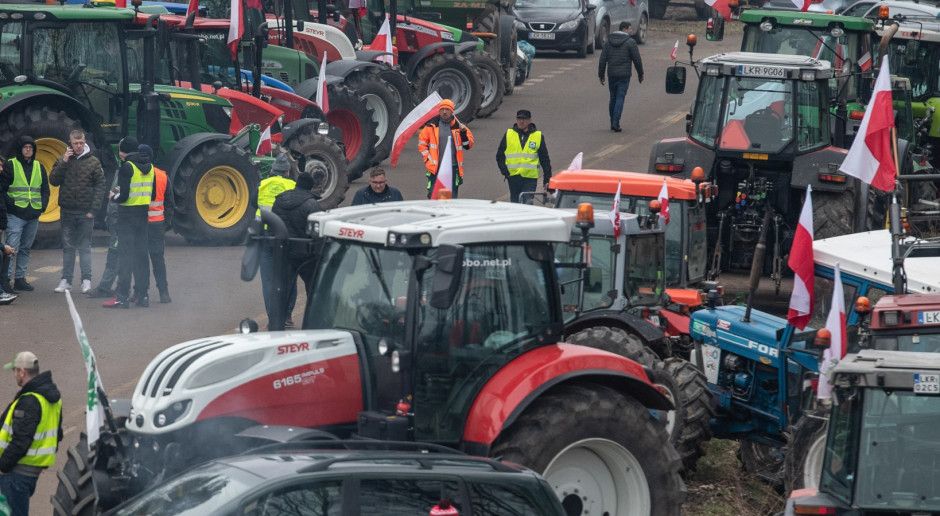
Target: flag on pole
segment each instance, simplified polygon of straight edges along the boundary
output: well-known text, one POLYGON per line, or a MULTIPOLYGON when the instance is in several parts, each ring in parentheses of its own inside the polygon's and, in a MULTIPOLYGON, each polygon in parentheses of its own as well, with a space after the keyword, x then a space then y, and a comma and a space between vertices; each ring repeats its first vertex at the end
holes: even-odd
POLYGON ((439 110, 438 105, 442 99, 438 93, 434 91, 423 101, 414 108, 404 117, 396 130, 393 141, 393 145, 390 157, 390 162, 392 167, 396 166, 401 152, 407 142, 418 130, 423 125, 437 114, 439 110))
POLYGON ((316 94, 316 104, 320 107, 324 114, 328 113, 329 109, 328 88, 326 84, 327 51, 324 51, 318 78, 316 94))
POLYGON ((894 191, 896 177, 898 173, 894 154, 893 131, 895 124, 888 56, 885 56, 869 102, 853 143, 839 170, 883 191, 894 191))
POLYGON ((791 4, 799 10, 804 12, 808 11, 809 5, 810 7, 811 1, 809 0, 790 0, 791 4))
POLYGON ((679 44, 679 40, 677 39, 672 50, 671 49, 670 58, 673 62, 677 60, 679 44))
POLYGON ((97 371, 96 359, 85 332, 81 320, 69 291, 67 289, 66 297, 75 332, 79 343, 85 366, 87 391, 86 398, 86 425, 87 443, 90 451, 99 437, 100 428, 104 422, 104 414, 98 394, 99 389, 103 391, 102 383, 97 371))
POLYGON ((664 220, 665 224, 668 224, 670 220, 669 203, 669 197, 667 183, 664 177, 663 184, 661 190, 658 195, 657 199, 660 204, 660 211, 659 215, 662 220, 664 220))
POLYGON ((817 393, 818 399, 827 399, 831 397, 831 385, 828 380, 832 370, 846 353, 847 345, 846 312, 845 313, 843 288, 839 264, 835 263, 834 278, 831 307, 827 319, 825 327, 831 334, 830 347, 823 351, 823 358, 820 364, 819 380, 817 393))
POLYGON ((230 10, 231 8, 229 31, 227 41, 228 46, 233 59, 237 58, 239 43, 244 34, 244 20, 241 0, 230 0, 230 10))
POLYGON ((271 127, 269 126, 262 132, 256 151, 256 155, 260 156, 265 155, 271 152, 272 148, 271 127))
POLYGON ((386 13, 386 17, 379 31, 369 46, 372 50, 387 53, 377 57, 375 61, 387 63, 390 66, 394 66, 394 57, 389 17, 386 13))
POLYGON ((189 0, 189 1, 185 17, 188 18, 193 12, 198 18, 199 4, 199 0, 189 0))
POLYGON ((619 180, 612 208, 608 215, 608 216, 613 226, 614 237, 618 239, 620 232, 620 221, 621 221, 619 208, 621 196, 621 183, 619 180))
POLYGON ((807 191, 797 227, 793 239, 788 259, 788 265, 794 273, 793 285, 787 317, 788 323, 800 330, 804 329, 811 319, 814 303, 814 267, 813 244, 814 237, 813 214, 811 194, 811 186, 807 186, 807 191))
POLYGON ((583 152, 579 152, 573 159, 567 169, 568 170, 582 170, 583 152))
POLYGON ((444 153, 440 158, 438 171, 435 177, 435 182, 433 186, 431 198, 436 200, 441 189, 447 189, 453 192, 453 184, 454 180, 453 171, 453 159, 452 138, 448 132, 447 142, 444 148, 444 153))

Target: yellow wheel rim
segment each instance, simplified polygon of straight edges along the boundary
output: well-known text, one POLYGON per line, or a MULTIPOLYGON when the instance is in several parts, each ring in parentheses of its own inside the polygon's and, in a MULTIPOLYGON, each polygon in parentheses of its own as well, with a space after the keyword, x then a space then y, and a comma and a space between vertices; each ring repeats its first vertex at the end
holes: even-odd
MULTIPOLYGON (((57 159, 63 156, 68 146, 66 143, 58 139, 49 137, 35 139, 36 147, 36 158, 42 165, 49 175, 57 159)), ((58 201, 59 191, 59 187, 49 185, 50 195, 46 210, 40 215, 39 220, 42 223, 49 223, 58 221, 61 217, 60 208, 58 201)))
POLYGON ((205 223, 214 228, 225 229, 233 226, 240 222, 247 210, 249 202, 249 188, 242 174, 237 170, 228 166, 218 166, 207 171, 201 178, 196 186, 195 197, 196 208, 200 216, 205 223))

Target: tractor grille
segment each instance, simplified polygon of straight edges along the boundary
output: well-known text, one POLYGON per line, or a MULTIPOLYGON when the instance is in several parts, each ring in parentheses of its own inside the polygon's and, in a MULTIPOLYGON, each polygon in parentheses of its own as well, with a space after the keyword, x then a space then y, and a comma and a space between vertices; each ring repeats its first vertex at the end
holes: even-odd
POLYGON ((230 346, 232 344, 217 340, 203 340, 176 350, 165 357, 153 368, 143 385, 140 395, 156 398, 169 395, 184 372, 198 359, 208 353, 224 347, 230 346), (162 392, 160 392, 160 386, 166 382, 162 392))
POLYGON ((544 22, 530 22, 529 25, 531 30, 539 32, 548 32, 554 30, 556 23, 544 22))

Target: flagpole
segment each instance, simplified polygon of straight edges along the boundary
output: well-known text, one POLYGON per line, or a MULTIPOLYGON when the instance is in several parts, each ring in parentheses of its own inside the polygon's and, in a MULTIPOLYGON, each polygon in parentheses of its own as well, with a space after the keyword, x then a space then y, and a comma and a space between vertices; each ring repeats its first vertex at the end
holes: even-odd
MULTIPOLYGON (((900 175, 899 154, 898 150, 897 133, 896 125, 891 128, 893 152, 893 157, 895 166, 896 176, 900 175)), ((897 184, 896 180, 894 184, 897 184)))

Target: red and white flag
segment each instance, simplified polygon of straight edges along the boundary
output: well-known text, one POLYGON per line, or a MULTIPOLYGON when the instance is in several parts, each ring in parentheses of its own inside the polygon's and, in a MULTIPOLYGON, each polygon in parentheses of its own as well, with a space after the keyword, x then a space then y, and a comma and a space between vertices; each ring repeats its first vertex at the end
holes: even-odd
POLYGON ((800 330, 804 329, 811 319, 814 303, 814 266, 813 243, 814 238, 813 213, 811 194, 811 186, 808 186, 804 202, 797 227, 794 235, 788 260, 788 265, 794 273, 793 285, 787 317, 788 323, 800 330))
POLYGON ((660 210, 659 215, 662 220, 667 224, 668 224, 670 220, 669 201, 669 197, 667 184, 665 178, 664 179, 663 184, 660 192, 659 192, 657 200, 659 201, 660 205, 660 210))
POLYGON ((396 166, 402 150, 409 140, 418 130, 422 126, 429 120, 438 114, 438 105, 442 99, 438 93, 434 91, 423 101, 414 108, 403 118, 395 132, 390 158, 390 162, 392 167, 396 166))
POLYGON ((385 63, 390 66, 394 66, 394 57, 390 24, 388 14, 379 30, 369 47, 373 50, 388 53, 385 55, 381 55, 376 58, 376 61, 385 63))
POLYGON ((809 5, 810 7, 811 1, 809 0, 790 0, 792 4, 799 10, 804 12, 808 11, 809 5))
POLYGON ((847 349, 846 313, 844 303, 844 295, 839 264, 837 263, 834 269, 834 278, 832 302, 825 326, 831 334, 830 347, 823 351, 823 358, 820 364, 819 380, 817 394, 819 399, 828 399, 831 395, 831 385, 828 380, 832 370, 842 357, 844 357, 847 349))
POLYGON ((449 133, 447 139, 444 149, 444 153, 440 157, 438 172, 435 176, 435 182, 432 191, 431 199, 437 199, 441 189, 447 189, 453 192, 453 161, 452 139, 449 133))
POLYGON ((679 45, 679 40, 677 39, 672 50, 671 49, 670 58, 673 61, 677 60, 678 51, 679 45))
POLYGON ((239 43, 243 36, 245 30, 242 4, 241 0, 230 0, 230 7, 231 10, 229 31, 227 41, 228 46, 233 59, 237 58, 239 43))
POLYGON ((866 51, 866 53, 862 55, 859 59, 858 64, 860 68, 863 72, 871 70, 872 62, 872 57, 870 51, 866 51))
POLYGON ((618 239, 620 232, 620 222, 621 222, 619 206, 620 206, 621 192, 621 182, 619 181, 612 208, 608 215, 609 218, 613 226, 614 237, 618 239))
POLYGON ((260 156, 265 155, 271 152, 272 150, 271 127, 269 126, 262 132, 256 151, 256 155, 260 156))
POLYGON ((186 13, 186 19, 193 13, 195 13, 195 16, 198 16, 199 4, 199 0, 189 0, 189 1, 186 13))
POLYGON ((895 126, 888 56, 885 56, 869 102, 853 143, 839 170, 883 191, 894 191, 897 169, 893 151, 892 130, 895 126))
POLYGON ((582 170, 583 152, 579 152, 573 159, 566 170, 582 170))
POLYGON ((731 20, 731 10, 727 0, 704 0, 704 2, 718 12, 721 17, 726 20, 731 20))
POLYGON ((325 115, 329 110, 328 88, 326 84, 327 51, 324 51, 319 73, 316 94, 316 102, 325 115))

